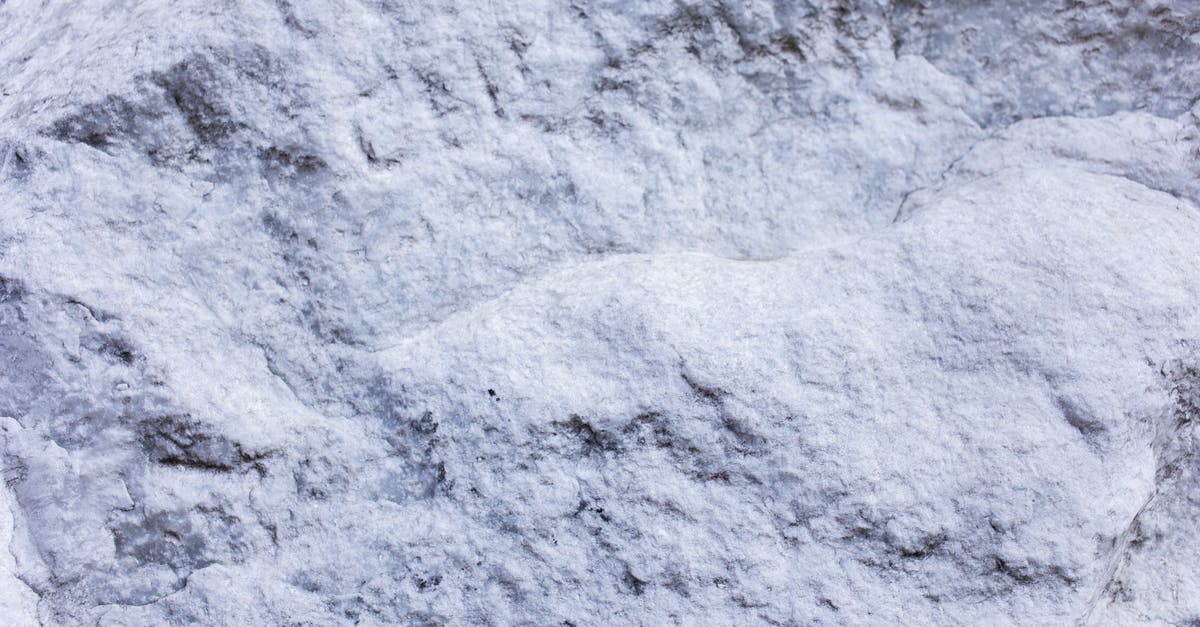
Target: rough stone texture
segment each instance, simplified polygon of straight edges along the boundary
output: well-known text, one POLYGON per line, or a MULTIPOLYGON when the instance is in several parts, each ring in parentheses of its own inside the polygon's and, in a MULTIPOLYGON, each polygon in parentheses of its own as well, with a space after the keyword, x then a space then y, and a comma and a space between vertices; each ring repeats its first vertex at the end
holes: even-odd
POLYGON ((0 511, 0 612, 8 624, 1065 624, 1200 624, 1200 104, 1200 4, 1191 1, 863 2, 401 2, 393 0, 159 2, 5 0, 0 2, 0 423, 5 484, 0 511))

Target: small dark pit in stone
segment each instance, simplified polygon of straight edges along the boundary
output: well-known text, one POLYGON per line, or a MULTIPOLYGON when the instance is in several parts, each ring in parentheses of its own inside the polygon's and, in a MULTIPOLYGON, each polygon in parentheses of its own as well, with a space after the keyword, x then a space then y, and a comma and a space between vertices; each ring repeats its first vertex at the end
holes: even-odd
POLYGON ((807 59, 800 44, 800 40, 795 35, 789 34, 778 36, 772 38, 772 43, 776 45, 781 53, 794 57, 803 63, 807 59))
POLYGON ((143 447, 151 461, 162 465, 219 473, 254 470, 261 475, 266 475, 266 467, 262 462, 269 456, 266 452, 247 451, 241 443, 234 441, 215 431, 208 425, 194 419, 188 414, 160 416, 144 420, 140 427, 143 447))
POLYGON ((412 430, 418 433, 427 435, 435 433, 438 429, 438 425, 437 421, 433 419, 432 413, 427 411, 421 417, 410 420, 410 426, 412 430))
POLYGON ((259 151, 259 159, 270 172, 285 176, 312 175, 327 168, 326 162, 318 156, 302 152, 296 148, 271 146, 259 151))
MULTIPOLYGON (((26 148, 18 146, 13 148, 7 159, 0 157, 0 174, 5 174, 10 178, 17 180, 22 180, 26 179, 32 170, 31 156, 27 152, 26 148)), ((0 150, 6 150, 8 147, 0 147, 0 150)))
POLYGON ((902 557, 911 558, 924 558, 929 556, 938 550, 946 542, 946 537, 943 533, 922 539, 918 545, 899 548, 899 552, 902 557))
POLYGON ((636 595, 638 596, 642 595, 648 582, 639 578, 627 567, 626 568, 622 580, 625 585, 636 595))
POLYGON ((695 474, 696 478, 702 481, 718 481, 724 483, 729 483, 731 479, 729 472, 725 470, 719 470, 721 471, 709 472, 699 472, 695 474))
POLYGON ((585 455, 591 455, 601 452, 615 452, 620 450, 620 445, 616 438, 606 431, 596 428, 578 415, 572 415, 569 421, 563 422, 556 422, 555 425, 565 427, 572 435, 581 440, 582 448, 585 455))
POLYGON ((19 300, 25 295, 25 290, 23 282, 17 279, 5 277, 0 274, 0 303, 19 300))
POLYGON ((703 402, 711 404, 719 403, 726 393, 722 390, 706 386, 696 381, 684 373, 681 377, 689 387, 694 395, 703 402))
POLYGON ((109 336, 104 338, 99 347, 98 352, 107 358, 118 360, 123 363, 128 365, 133 363, 137 356, 131 344, 127 341, 117 337, 109 336))
POLYGON ((993 572, 1005 575, 1019 584, 1030 584, 1036 579, 1027 572, 1027 569, 1017 567, 1010 564, 1000 557, 994 557, 994 561, 993 572))
POLYGON ((440 575, 434 575, 427 578, 418 576, 415 579, 418 589, 423 591, 431 587, 436 587, 441 584, 442 578, 440 575))

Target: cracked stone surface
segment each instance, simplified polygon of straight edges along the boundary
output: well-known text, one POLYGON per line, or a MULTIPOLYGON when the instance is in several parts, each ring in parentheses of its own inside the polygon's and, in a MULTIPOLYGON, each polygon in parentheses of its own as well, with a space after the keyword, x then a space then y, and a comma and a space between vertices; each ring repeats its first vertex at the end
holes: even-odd
POLYGON ((315 624, 838 624, 1200 624, 1200 84, 1200 4, 1189 0, 894 1, 408 2, 393 0, 118 1, 0 0, 0 547, 0 613, 10 625, 315 624))

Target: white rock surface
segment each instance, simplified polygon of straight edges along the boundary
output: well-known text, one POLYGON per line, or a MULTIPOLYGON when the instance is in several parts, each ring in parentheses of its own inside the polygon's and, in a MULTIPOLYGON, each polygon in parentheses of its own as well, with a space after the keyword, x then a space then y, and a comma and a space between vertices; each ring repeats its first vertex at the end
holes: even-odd
POLYGON ((0 613, 8 624, 1200 624, 1200 175, 1200 4, 1190 1, 872 2, 446 2, 247 0, 235 3, 6 0, 0 6, 0 415, 5 486, 0 501, 0 613))

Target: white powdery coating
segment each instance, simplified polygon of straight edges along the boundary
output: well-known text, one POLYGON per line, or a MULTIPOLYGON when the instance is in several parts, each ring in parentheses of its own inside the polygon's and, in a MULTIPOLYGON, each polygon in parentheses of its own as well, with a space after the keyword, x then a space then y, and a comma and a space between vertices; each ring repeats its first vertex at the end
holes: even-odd
POLYGON ((0 4, 0 422, 6 489, 0 502, 0 614, 15 624, 416 624, 938 624, 1184 623, 1200 620, 1200 442, 1200 182, 1200 43, 1194 3, 1034 2, 1019 9, 875 2, 398 3, 389 1, 56 3, 12 0, 0 4))

